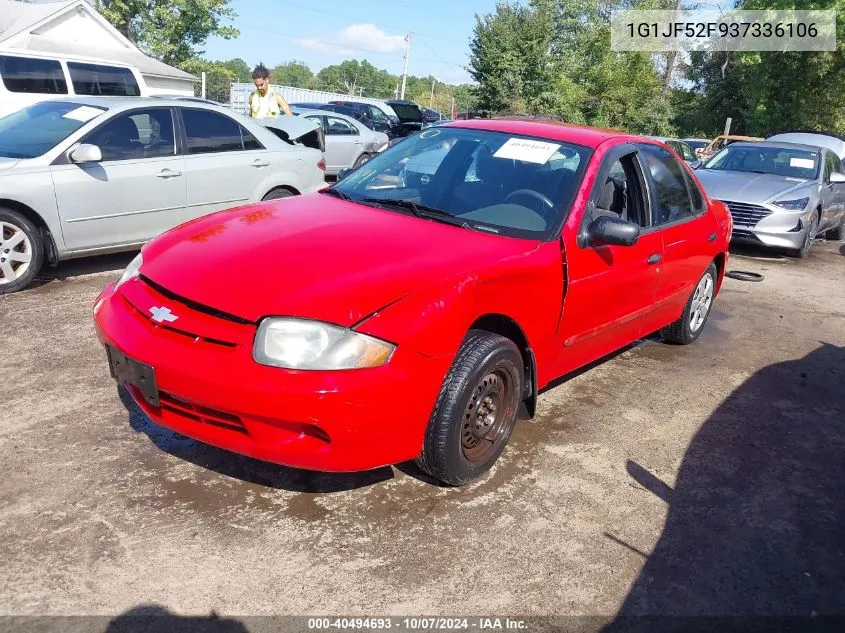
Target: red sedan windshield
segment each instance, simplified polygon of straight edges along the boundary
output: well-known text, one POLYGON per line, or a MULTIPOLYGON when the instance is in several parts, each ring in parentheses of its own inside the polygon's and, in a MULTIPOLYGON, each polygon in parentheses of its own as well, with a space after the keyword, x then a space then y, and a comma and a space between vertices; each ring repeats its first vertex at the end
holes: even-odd
POLYGON ((483 130, 448 127, 429 128, 406 140, 370 161, 335 186, 335 192, 357 202, 416 212, 427 212, 426 216, 439 215, 458 220, 468 227, 515 237, 541 239, 559 226, 579 187, 591 149, 579 145, 483 130))

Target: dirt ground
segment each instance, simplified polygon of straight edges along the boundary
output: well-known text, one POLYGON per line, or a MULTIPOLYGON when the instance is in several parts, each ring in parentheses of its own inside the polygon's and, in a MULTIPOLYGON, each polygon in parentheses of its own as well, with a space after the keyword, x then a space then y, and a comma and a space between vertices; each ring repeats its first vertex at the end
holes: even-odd
POLYGON ((763 273, 761 284, 727 279, 705 331, 697 344, 682 348, 647 339, 542 393, 537 419, 520 423, 498 466, 487 479, 463 489, 438 488, 408 464, 355 475, 318 474, 277 467, 202 445, 151 424, 115 386, 94 333, 89 312, 96 293, 132 258, 131 254, 65 264, 46 273, 42 285, 0 301, 0 614, 117 614, 147 610, 184 614, 506 615, 759 614, 845 614, 845 244, 820 242, 806 261, 747 251, 732 258, 729 268, 763 273))

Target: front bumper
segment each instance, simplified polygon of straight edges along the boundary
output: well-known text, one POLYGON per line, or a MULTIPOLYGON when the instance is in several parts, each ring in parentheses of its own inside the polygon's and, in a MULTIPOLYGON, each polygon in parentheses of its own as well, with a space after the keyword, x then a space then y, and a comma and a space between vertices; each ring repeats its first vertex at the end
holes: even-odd
POLYGON ((227 321, 216 316, 197 312, 135 278, 125 283, 117 293, 109 285, 95 302, 95 322, 99 340, 154 368, 161 405, 153 406, 131 385, 127 389, 141 409, 156 423, 203 442, 244 455, 284 465, 322 471, 354 471, 370 469, 415 458, 421 450, 424 431, 451 358, 429 358, 399 346, 388 364, 373 369, 327 372, 292 371, 260 365, 252 360, 252 341, 256 325, 227 321), (157 324, 145 315, 149 306, 167 306, 182 317, 169 324, 157 324))
POLYGON ((789 211, 771 204, 765 205, 749 204, 723 200, 731 211, 734 222, 732 241, 761 245, 774 248, 799 249, 804 243, 814 211, 813 207, 799 211, 789 211))

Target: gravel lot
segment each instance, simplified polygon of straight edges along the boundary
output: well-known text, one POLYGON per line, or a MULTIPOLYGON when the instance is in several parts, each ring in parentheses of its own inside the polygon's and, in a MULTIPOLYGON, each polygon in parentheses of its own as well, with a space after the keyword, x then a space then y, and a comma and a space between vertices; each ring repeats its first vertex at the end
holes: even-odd
POLYGON ((461 490, 434 486, 410 464, 354 475, 308 473, 251 460, 197 443, 152 425, 113 384, 92 326, 89 309, 96 294, 133 254, 69 263, 47 273, 41 286, 0 300, 0 535, 0 614, 118 614, 154 606, 184 615, 337 614, 601 615, 632 614, 845 614, 845 244, 821 242, 806 261, 748 252, 733 256, 730 268, 764 273, 762 284, 727 279, 707 328, 696 345, 679 348, 648 339, 543 393, 537 419, 520 423, 500 463, 489 478, 461 490))

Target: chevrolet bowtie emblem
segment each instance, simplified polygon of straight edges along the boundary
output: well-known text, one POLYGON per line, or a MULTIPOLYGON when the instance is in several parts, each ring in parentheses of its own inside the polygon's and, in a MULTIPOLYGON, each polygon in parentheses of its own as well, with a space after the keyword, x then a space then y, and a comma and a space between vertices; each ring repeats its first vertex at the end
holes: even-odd
POLYGON ((175 322, 179 317, 173 314, 169 308, 165 307, 154 307, 149 308, 149 311, 152 315, 152 320, 158 323, 169 322, 175 322))

